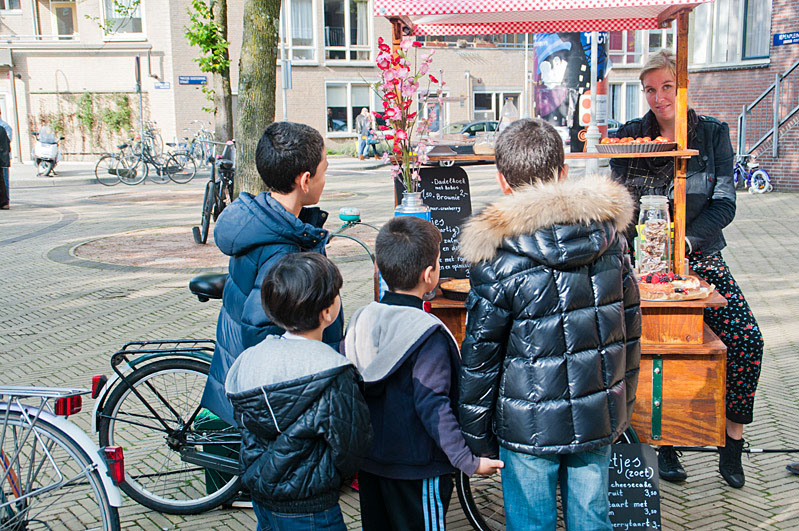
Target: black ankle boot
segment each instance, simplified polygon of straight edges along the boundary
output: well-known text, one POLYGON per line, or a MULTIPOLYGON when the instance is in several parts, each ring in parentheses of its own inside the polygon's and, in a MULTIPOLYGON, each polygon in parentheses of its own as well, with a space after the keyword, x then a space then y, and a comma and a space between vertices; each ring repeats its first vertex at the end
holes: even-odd
POLYGON ((658 457, 659 475, 661 479, 671 482, 681 482, 686 480, 687 474, 680 462, 678 456, 678 452, 671 446, 661 446, 658 452, 658 457))
POLYGON ((732 439, 727 433, 725 447, 719 447, 719 471, 727 483, 734 488, 740 488, 744 486, 745 482, 745 477, 741 462, 744 443, 743 438, 739 440, 732 439))

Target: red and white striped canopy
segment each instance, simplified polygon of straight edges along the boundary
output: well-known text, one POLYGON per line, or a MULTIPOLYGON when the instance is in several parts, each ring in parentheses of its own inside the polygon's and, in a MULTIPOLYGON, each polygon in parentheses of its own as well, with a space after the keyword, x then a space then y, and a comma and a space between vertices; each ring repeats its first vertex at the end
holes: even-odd
POLYGON ((411 22, 414 35, 472 35, 567 32, 633 30, 659 28, 660 17, 667 16, 680 8, 691 8, 711 0, 374 0, 374 16, 391 17, 402 17, 411 22))

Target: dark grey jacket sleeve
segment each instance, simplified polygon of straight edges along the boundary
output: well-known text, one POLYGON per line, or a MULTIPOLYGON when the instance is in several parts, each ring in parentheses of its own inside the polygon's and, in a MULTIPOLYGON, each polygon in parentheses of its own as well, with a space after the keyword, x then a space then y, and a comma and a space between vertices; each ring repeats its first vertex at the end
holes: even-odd
POLYGON ((624 250, 622 254, 623 266, 623 298, 625 317, 626 343, 626 361, 625 384, 627 395, 627 422, 631 421, 637 390, 641 352, 640 341, 642 330, 639 290, 637 280, 632 270, 630 257, 625 248, 626 244, 624 238, 620 238, 624 250))
POLYGON ((715 172, 714 188, 708 204, 694 220, 686 228, 686 236, 689 241, 693 251, 701 250, 710 242, 718 239, 720 231, 734 220, 736 209, 736 194, 733 178, 734 153, 731 144, 728 125, 724 122, 717 125, 712 125, 712 139, 704 144, 712 146, 715 167, 711 171, 715 172))

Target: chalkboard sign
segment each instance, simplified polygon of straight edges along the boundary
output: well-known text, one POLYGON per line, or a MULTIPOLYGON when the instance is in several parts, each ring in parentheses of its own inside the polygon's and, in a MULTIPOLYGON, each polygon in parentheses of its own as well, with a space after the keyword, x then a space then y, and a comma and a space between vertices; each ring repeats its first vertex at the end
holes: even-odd
MULTIPOLYGON (((457 166, 450 167, 436 167, 422 168, 420 172, 420 189, 424 203, 431 208, 431 219, 434 225, 440 230, 442 235, 441 254, 441 278, 466 278, 468 274, 468 266, 457 254, 459 246, 458 239, 462 224, 470 217, 472 212, 468 176, 462 168, 457 166)), ((395 181, 395 190, 398 198, 402 197, 403 188, 401 182, 395 181)))
POLYGON ((650 446, 643 444, 613 444, 612 449, 609 474, 609 488, 610 520, 614 530, 630 531, 637 530, 661 530, 661 522, 657 454, 650 446))

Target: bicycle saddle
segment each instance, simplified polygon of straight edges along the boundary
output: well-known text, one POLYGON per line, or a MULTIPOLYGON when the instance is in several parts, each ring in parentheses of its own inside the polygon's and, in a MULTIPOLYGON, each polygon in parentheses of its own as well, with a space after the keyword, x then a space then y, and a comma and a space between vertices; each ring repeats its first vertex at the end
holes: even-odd
POLYGON ((189 284, 189 288, 192 294, 196 295, 201 302, 205 302, 211 299, 221 299, 227 276, 227 274, 204 274, 193 278, 189 284))
POLYGON ((172 142, 167 142, 166 145, 170 147, 175 147, 176 145, 176 143, 172 142))
POLYGON ((217 162, 217 166, 218 168, 228 170, 233 168, 233 161, 228 159, 219 159, 217 162))
POLYGON ((118 145, 117 144, 117 148, 121 150, 127 148, 129 144, 125 143, 123 143, 118 145))

